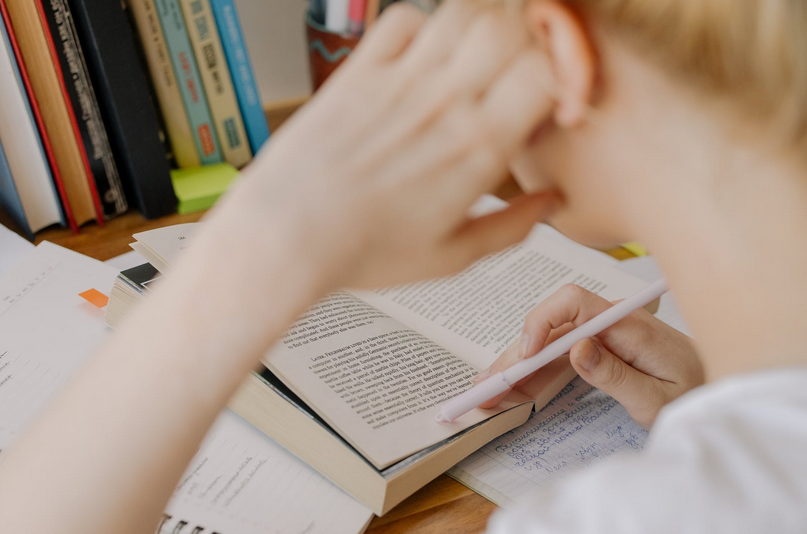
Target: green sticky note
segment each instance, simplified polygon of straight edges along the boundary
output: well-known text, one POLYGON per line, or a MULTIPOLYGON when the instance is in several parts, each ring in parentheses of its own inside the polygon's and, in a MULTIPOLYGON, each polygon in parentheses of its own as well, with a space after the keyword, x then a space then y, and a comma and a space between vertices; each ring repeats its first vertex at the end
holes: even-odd
POLYGON ((216 201, 229 187, 239 175, 239 171, 227 163, 216 164, 186 169, 172 170, 171 176, 175 193, 179 201, 177 210, 180 215, 209 209, 216 201))

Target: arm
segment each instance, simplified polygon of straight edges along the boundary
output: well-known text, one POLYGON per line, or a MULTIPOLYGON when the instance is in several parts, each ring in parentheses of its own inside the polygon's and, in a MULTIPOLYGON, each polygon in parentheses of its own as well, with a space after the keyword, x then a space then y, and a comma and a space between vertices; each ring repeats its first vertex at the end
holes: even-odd
POLYGON ((501 10, 479 11, 465 2, 452 2, 426 24, 417 10, 401 7, 381 19, 359 49, 311 103, 292 119, 244 174, 237 188, 217 205, 196 243, 164 284, 96 355, 11 450, 0 469, 0 532, 151 532, 173 489, 210 424, 249 371, 295 317, 325 293, 340 286, 365 287, 445 274, 459 269, 480 256, 519 241, 555 200, 551 195, 530 195, 503 212, 470 222, 465 215, 474 200, 500 183, 508 163, 552 106, 546 88, 550 71, 519 25, 501 10))

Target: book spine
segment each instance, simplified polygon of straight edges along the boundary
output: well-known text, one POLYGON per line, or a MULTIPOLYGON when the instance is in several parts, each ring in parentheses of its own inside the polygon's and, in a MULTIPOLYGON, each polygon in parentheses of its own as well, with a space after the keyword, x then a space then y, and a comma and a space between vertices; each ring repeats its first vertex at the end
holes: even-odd
POLYGON ((49 33, 43 24, 38 2, 34 0, 4 0, 8 17, 22 60, 20 64, 25 66, 25 72, 33 92, 32 100, 39 110, 44 134, 49 138, 55 165, 54 175, 66 194, 66 210, 72 215, 71 219, 75 224, 75 228, 89 221, 97 219, 98 211, 91 187, 91 178, 88 173, 71 116, 48 41, 49 33))
POLYGON ((31 112, 42 143, 42 148, 50 168, 51 174, 56 191, 61 202, 61 206, 65 221, 74 233, 78 233, 78 226, 70 205, 66 191, 56 160, 54 153, 33 88, 24 63, 23 57, 12 26, 10 17, 4 0, 0 0, 0 17, 5 29, 20 75, 29 103, 31 112))
POLYGON ((210 0, 214 16, 232 78, 238 102, 253 155, 257 153, 269 137, 270 133, 243 35, 234 2, 233 0, 210 0))
POLYGON ((225 160, 236 168, 244 167, 250 160, 252 155, 246 135, 244 124, 237 102, 230 72, 225 59, 221 41, 212 13, 209 0, 180 0, 186 24, 195 55, 201 78, 208 100, 225 160))
POLYGON ((193 133, 202 164, 222 163, 222 153, 209 108, 207 97, 204 92, 183 16, 177 0, 155 0, 156 6, 170 58, 193 133))
POLYGON ((84 168, 84 173, 91 197, 91 201, 95 211, 95 220, 102 227, 105 218, 87 151, 73 104, 59 59, 59 55, 55 41, 49 30, 43 0, 35 0, 35 6, 37 11, 56 75, 58 86, 63 98, 69 120, 76 142, 81 163, 84 168))
POLYGON ((142 67, 136 48, 135 39, 123 6, 118 1, 70 0, 69 4, 73 14, 77 32, 82 43, 92 83, 96 88, 101 112, 107 127, 112 148, 124 181, 127 197, 136 202, 143 215, 149 219, 175 212, 176 200, 170 178, 170 169, 163 144, 157 110, 151 97, 147 76, 142 67))
POLYGON ((0 43, 0 103, 0 140, 5 141, 9 152, 8 163, 19 189, 20 197, 30 228, 34 232, 56 223, 64 224, 64 217, 59 204, 59 198, 49 169, 47 160, 21 75, 5 25, 0 18, 0 32, 2 36, 0 43))
POLYGON ((125 212, 128 207, 117 167, 102 118, 98 103, 89 75, 83 51, 78 40, 72 14, 65 0, 44 0, 41 4, 46 25, 49 30, 55 54, 54 59, 59 64, 66 92, 76 117, 76 122, 91 175, 94 180, 104 219, 110 219, 125 212))
POLYGON ((140 38, 141 45, 144 50, 152 81, 165 122, 168 135, 178 166, 182 168, 196 167, 201 164, 200 156, 195 143, 189 119, 185 109, 170 58, 154 0, 131 0, 130 7, 140 38))
POLYGON ((13 178, 2 144, 0 144, 0 207, 10 218, 26 235, 31 240, 33 241, 34 235, 25 215, 21 199, 13 178))

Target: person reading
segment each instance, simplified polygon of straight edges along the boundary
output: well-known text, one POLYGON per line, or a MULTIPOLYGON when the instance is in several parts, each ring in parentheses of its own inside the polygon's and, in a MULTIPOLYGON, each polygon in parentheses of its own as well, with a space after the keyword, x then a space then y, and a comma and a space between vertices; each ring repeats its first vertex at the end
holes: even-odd
MULTIPOLYGON (((807 352, 802 345, 807 319, 807 150, 807 4, 792 0, 528 0, 520 1, 449 1, 429 20, 410 6, 394 5, 367 34, 353 56, 257 157, 238 184, 208 215, 205 229, 162 287, 135 312, 0 463, 0 532, 91 532, 152 531, 178 478, 217 413, 259 359, 305 309, 338 287, 371 288, 453 273, 480 257, 521 240, 537 220, 546 218, 572 238, 597 246, 637 239, 654 252, 696 337, 694 342, 641 311, 571 348, 571 361, 582 378, 618 399, 638 422, 652 430, 644 453, 603 463, 567 479, 514 509, 495 514, 491 532, 802 532, 807 530, 807 468, 802 454, 807 444, 807 352), (502 212, 471 220, 466 211, 481 194, 494 189, 510 167, 527 193, 502 212)), ((489 370, 497 373, 612 304, 570 285, 540 304, 526 319, 522 337, 489 370)))

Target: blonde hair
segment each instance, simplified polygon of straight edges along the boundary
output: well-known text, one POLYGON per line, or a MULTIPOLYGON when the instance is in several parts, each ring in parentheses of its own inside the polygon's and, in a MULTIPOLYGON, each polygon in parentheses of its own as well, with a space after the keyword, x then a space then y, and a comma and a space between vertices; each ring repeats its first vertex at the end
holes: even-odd
POLYGON ((708 96, 728 99, 732 107, 759 124, 774 126, 786 142, 800 149, 807 149, 807 0, 563 0, 568 4, 612 28, 673 76, 706 92, 708 96))

